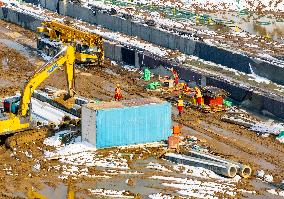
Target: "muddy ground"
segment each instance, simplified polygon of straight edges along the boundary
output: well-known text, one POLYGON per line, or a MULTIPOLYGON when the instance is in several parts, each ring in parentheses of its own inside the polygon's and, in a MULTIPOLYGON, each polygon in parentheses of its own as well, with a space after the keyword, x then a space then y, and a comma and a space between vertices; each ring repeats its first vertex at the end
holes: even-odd
MULTIPOLYGON (((123 188, 131 191, 131 195, 144 198, 153 189, 175 196, 179 195, 173 188, 161 187, 160 183, 146 181, 146 177, 161 174, 155 170, 145 170, 143 176, 136 175, 132 176, 115 174, 111 175, 111 179, 82 177, 62 179, 57 177, 64 171, 62 164, 57 160, 45 160, 43 152, 49 148, 41 142, 28 144, 13 150, 2 147, 0 158, 0 186, 1 198, 26 197, 26 193, 32 186, 36 190, 49 190, 54 187, 59 192, 66 192, 68 184, 76 191, 78 198, 98 198, 89 192, 89 186, 114 188, 123 188), (128 179, 133 179, 124 186, 116 185, 128 179), (40 170, 34 168, 35 164, 41 164, 40 170), (60 164, 59 169, 53 169, 60 164)), ((261 169, 275 177, 272 185, 278 185, 284 178, 284 145, 279 143, 272 137, 264 138, 258 136, 253 132, 239 126, 223 122, 219 119, 223 113, 215 113, 205 114, 193 109, 187 109, 181 118, 177 117, 175 108, 173 106, 173 120, 184 125, 182 130, 184 135, 195 135, 199 140, 199 144, 207 148, 212 152, 226 158, 246 163, 252 166, 254 172, 261 169)), ((8 96, 21 89, 24 83, 32 74, 35 69, 44 62, 36 54, 35 48, 36 40, 36 34, 0 20, 0 96, 8 96)), ((124 99, 129 99, 139 97, 158 96, 164 98, 160 93, 147 91, 143 88, 146 83, 140 79, 141 75, 137 72, 130 72, 110 60, 106 60, 103 67, 77 68, 75 84, 77 94, 88 98, 109 101, 113 99, 115 84, 119 83, 122 87, 124 99)), ((143 150, 141 161, 134 157, 128 164, 133 172, 138 171, 137 165, 147 165, 150 161, 159 162, 165 164, 167 168, 173 171, 173 164, 166 163, 154 157, 161 152, 163 148, 150 148, 150 152, 143 150)), ((252 177, 252 179, 242 180, 237 183, 238 188, 244 187, 248 190, 255 190, 266 198, 273 198, 277 196, 269 195, 263 190, 269 185, 259 181, 252 177)), ((41 86, 50 85, 65 90, 67 86, 63 70, 59 70, 44 82, 41 86)), ((111 149, 97 153, 102 154, 124 154, 130 152, 124 149, 111 149)), ((89 173, 103 176, 107 170, 103 170, 96 167, 90 167, 89 173)), ((176 172, 170 176, 180 177, 182 172, 176 172)), ((240 191, 234 198, 244 196, 240 191)), ((142 149, 135 152, 140 155, 142 149)), ((227 196, 221 194, 220 198, 227 196)))

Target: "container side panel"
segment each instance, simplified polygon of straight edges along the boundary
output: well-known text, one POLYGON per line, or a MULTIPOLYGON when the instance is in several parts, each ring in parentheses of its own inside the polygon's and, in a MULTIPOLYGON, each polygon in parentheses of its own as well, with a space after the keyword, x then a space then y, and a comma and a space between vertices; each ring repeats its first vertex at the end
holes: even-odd
POLYGON ((151 142, 166 140, 171 133, 171 105, 168 103, 162 103, 160 104, 149 104, 141 106, 128 107, 120 109, 117 108, 113 109, 102 110, 98 110, 96 116, 96 148, 102 148, 135 144, 151 142))

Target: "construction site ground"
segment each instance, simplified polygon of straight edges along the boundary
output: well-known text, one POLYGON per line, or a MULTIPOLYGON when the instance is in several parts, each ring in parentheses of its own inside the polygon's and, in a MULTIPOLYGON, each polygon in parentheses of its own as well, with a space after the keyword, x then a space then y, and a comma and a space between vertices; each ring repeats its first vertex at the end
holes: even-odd
MULTIPOLYGON (((88 152, 89 156, 93 158, 94 164, 75 164, 76 160, 65 158, 46 158, 46 151, 55 151, 54 147, 46 146, 42 141, 31 143, 12 149, 6 149, 3 145, 0 151, 0 198, 26 198, 29 190, 33 189, 43 194, 49 198, 66 198, 67 189, 75 191, 77 198, 94 198, 111 197, 148 198, 168 195, 169 198, 176 196, 187 198, 203 197, 238 198, 245 196, 251 198, 280 198, 279 193, 268 193, 269 189, 283 190, 284 170, 284 145, 280 143, 271 136, 266 138, 259 136, 255 133, 239 126, 227 123, 220 120, 223 113, 213 113, 205 114, 193 109, 187 109, 182 117, 177 117, 177 109, 173 106, 173 120, 183 125, 182 132, 185 135, 195 136, 199 139, 196 143, 214 153, 228 159, 246 163, 252 166, 254 173, 251 179, 228 179, 202 169, 197 172, 192 168, 174 164, 156 157, 165 149, 160 146, 152 146, 137 148, 115 148, 88 152), (273 176, 273 181, 256 179, 255 174, 260 169, 273 176), (106 190, 118 190, 112 192, 106 190)), ((18 26, 0 21, 0 97, 9 96, 20 90, 24 83, 37 67, 43 64, 44 60, 37 55, 36 48, 36 35, 18 26)), ((115 84, 121 84, 124 98, 129 99, 141 97, 157 96, 161 98, 166 98, 161 93, 144 90, 146 83, 140 79, 141 74, 136 71, 130 71, 107 59, 102 67, 82 68, 76 68, 76 91, 78 95, 93 99, 109 101, 113 99, 115 84)), ((66 89, 66 83, 64 71, 58 71, 44 83, 41 88, 47 85, 62 89, 66 89)))

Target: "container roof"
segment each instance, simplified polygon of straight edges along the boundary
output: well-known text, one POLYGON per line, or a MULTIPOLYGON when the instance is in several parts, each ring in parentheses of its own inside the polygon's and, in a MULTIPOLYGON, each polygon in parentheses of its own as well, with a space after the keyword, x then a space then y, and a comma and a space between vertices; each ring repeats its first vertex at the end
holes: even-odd
POLYGON ((165 102, 158 98, 154 97, 151 97, 147 98, 139 98, 127 100, 117 101, 105 102, 93 103, 89 103, 85 105, 86 107, 94 110, 109 109, 116 108, 120 108, 136 106, 140 106, 150 104, 160 104, 165 102))

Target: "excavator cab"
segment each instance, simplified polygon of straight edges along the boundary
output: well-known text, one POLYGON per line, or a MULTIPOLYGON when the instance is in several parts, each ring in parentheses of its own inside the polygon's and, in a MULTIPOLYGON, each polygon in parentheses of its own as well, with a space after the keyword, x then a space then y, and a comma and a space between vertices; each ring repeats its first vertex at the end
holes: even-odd
POLYGON ((10 113, 17 114, 19 109, 20 101, 20 96, 16 96, 16 97, 9 98, 4 100, 3 106, 4 104, 4 110, 2 110, 6 113, 10 113))
POLYGON ((97 58, 100 54, 99 50, 98 52, 98 47, 96 46, 91 47, 91 46, 83 44, 78 44, 77 42, 76 47, 76 63, 78 64, 87 63, 89 64, 94 62, 96 63, 98 61, 97 58))

